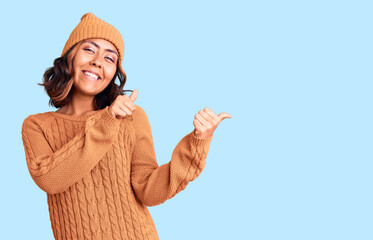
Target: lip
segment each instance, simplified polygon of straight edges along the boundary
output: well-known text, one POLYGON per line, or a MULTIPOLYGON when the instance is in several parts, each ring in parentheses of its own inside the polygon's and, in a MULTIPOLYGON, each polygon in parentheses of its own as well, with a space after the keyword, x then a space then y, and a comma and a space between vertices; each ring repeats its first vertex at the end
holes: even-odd
POLYGON ((92 79, 96 81, 102 80, 102 77, 100 76, 101 75, 96 72, 89 70, 82 70, 82 72, 81 70, 82 74, 90 79, 92 79), (98 76, 100 78, 96 80, 96 79, 91 78, 88 76, 84 74, 84 71, 90 72, 98 76))

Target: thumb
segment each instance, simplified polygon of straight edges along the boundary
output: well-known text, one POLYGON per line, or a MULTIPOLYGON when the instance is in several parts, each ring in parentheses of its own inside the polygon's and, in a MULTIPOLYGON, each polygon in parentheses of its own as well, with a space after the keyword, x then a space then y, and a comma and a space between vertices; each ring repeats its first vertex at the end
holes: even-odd
POLYGON ((220 120, 221 121, 226 118, 232 118, 232 116, 230 114, 223 112, 219 114, 218 117, 220 120))
POLYGON ((133 103, 135 101, 138 95, 138 91, 136 88, 131 94, 129 97, 129 98, 133 103))

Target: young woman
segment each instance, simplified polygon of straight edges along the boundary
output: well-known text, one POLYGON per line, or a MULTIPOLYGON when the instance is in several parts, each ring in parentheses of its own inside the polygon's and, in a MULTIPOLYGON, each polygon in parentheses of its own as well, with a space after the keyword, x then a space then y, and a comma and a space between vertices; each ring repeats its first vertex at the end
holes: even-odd
POLYGON ((123 95, 123 88, 127 78, 121 67, 124 50, 122 35, 112 26, 91 13, 83 14, 80 22, 72 32, 59 58, 55 59, 54 66, 45 71, 43 85, 50 98, 50 103, 59 110, 30 115, 24 121, 22 127, 22 138, 25 150, 28 169, 33 180, 47 195, 51 224, 55 239, 158 239, 156 228, 147 207, 160 204, 171 198, 181 191, 200 174, 203 169, 214 130, 223 119, 231 116, 224 112, 217 116, 209 107, 198 112, 193 122, 195 129, 180 140, 175 148, 169 163, 158 166, 155 155, 150 125, 145 111, 134 103, 139 93, 135 89, 130 96, 123 95), (119 78, 119 87, 114 81, 119 78))

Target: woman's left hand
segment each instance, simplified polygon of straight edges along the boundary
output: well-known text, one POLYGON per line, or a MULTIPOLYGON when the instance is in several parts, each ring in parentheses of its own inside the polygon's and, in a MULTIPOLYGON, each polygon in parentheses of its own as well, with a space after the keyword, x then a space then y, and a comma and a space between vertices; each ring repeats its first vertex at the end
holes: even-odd
POLYGON ((204 110, 200 110, 195 116, 193 123, 195 127, 194 131, 194 135, 198 138, 209 138, 213 136, 213 133, 221 121, 226 118, 231 118, 233 117, 229 114, 224 112, 217 115, 210 109, 206 107, 204 110))

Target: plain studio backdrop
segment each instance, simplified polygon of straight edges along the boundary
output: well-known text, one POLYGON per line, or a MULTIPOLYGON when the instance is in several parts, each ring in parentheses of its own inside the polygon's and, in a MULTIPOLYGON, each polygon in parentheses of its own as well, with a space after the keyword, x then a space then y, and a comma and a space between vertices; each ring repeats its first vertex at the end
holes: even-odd
POLYGON ((8 1, 2 4, 0 11, 1 37, 1 148, 2 158, 0 212, 0 239, 53 239, 46 195, 32 180, 27 168, 21 133, 22 121, 29 115, 58 109, 48 106, 48 96, 39 84, 44 72, 60 54, 71 32, 79 22, 82 15, 89 12, 115 26, 122 34, 125 44, 123 67, 128 76, 125 89, 139 89, 139 94, 135 103, 145 110, 150 121, 158 164, 170 162, 172 151, 181 138, 193 130, 194 115, 206 106, 216 113, 228 112, 233 118, 223 120, 214 133, 205 167, 200 176, 173 198, 160 205, 149 208, 161 239, 281 239, 288 240, 311 239, 373 239, 372 182, 372 86, 372 1, 196 1, 64 1, 60 2, 8 1))

